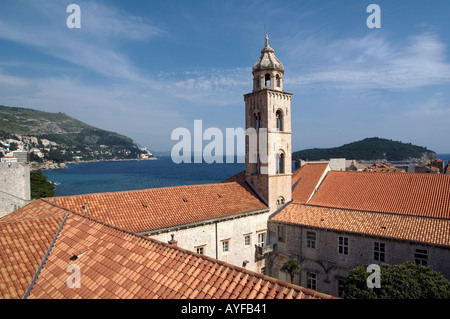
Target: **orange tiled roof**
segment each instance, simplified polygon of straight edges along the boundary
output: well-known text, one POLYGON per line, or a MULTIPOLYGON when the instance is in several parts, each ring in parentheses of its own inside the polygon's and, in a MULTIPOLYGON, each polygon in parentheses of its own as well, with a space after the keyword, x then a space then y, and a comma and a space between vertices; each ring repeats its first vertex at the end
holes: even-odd
POLYGON ((67 210, 61 207, 50 205, 43 199, 38 199, 25 206, 24 206, 10 214, 0 218, 0 222, 9 221, 19 221, 24 219, 41 218, 59 216, 64 216, 67 210))
POLYGON ((85 299, 138 298, 181 299, 179 298, 202 299, 212 298, 217 299, 252 298, 288 299, 326 298, 331 297, 234 266, 163 243, 100 223, 75 214, 70 214, 58 237, 47 261, 31 291, 30 298, 81 298, 85 299), (77 265, 80 270, 80 288, 74 289, 67 286, 68 273, 66 268, 70 265, 77 265), (69 260, 73 255, 81 255, 77 260, 69 260))
POLYGON ((4 221, 0 222, 0 297, 3 299, 11 299, 22 298, 25 294, 25 292, 34 276, 50 245, 57 232, 58 228, 63 220, 62 216, 58 217, 48 218, 27 219, 11 222, 4 221))
POLYGON ((392 164, 388 163, 376 163, 372 165, 371 166, 364 169, 365 172, 406 172, 405 170, 394 167, 392 164))
MULTIPOLYGON (((135 232, 141 232, 182 225, 256 211, 267 209, 267 206, 257 199, 254 195, 237 183, 220 183, 214 184, 181 186, 117 192, 80 195, 48 198, 44 200, 53 204, 96 219, 105 223, 135 232), (86 202, 86 211, 83 211, 83 207, 86 202)), ((25 212, 19 211, 12 214, 11 218, 17 214, 21 215, 25 212)))
POLYGON ((408 215, 450 219, 450 176, 444 174, 392 173, 348 172, 331 171, 325 179, 320 188, 308 204, 316 206, 321 206, 345 209, 391 213, 408 215))
POLYGON ((328 163, 308 163, 295 171, 292 175, 292 198, 293 202, 304 204, 307 203, 310 198, 313 194, 319 183, 323 177, 329 167, 328 163))
MULTIPOLYGON (((82 298, 86 299, 135 298, 152 298, 169 299, 188 298, 192 299, 215 298, 221 299, 248 298, 291 299, 328 298, 332 297, 238 267, 164 243, 111 226, 88 217, 62 209, 56 217, 46 217, 0 222, 1 239, 0 244, 1 277, 0 290, 0 298, 46 298, 57 299, 82 298), (80 268, 80 288, 74 288, 67 285, 75 282, 70 280, 74 265, 80 268), (39 267, 39 271, 35 281, 32 280, 39 267), (48 251, 48 257, 44 259, 48 251)), ((44 201, 38 201, 33 212, 54 210, 55 206, 44 201)))
POLYGON ((388 214, 348 210, 297 204, 292 203, 270 220, 286 223, 349 232, 419 242, 446 246, 450 246, 450 220, 436 219, 388 214))

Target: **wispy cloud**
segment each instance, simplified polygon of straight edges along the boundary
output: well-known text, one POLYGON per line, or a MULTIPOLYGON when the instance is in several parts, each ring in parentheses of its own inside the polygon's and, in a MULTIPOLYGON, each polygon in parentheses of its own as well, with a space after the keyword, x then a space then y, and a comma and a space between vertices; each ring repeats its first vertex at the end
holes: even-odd
POLYGON ((64 3, 56 2, 42 3, 36 4, 28 3, 22 10, 29 11, 35 10, 35 19, 17 20, 0 15, 0 38, 33 47, 42 53, 82 67, 89 71, 102 75, 138 81, 143 80, 137 68, 120 49, 119 41, 142 41, 164 35, 165 31, 160 27, 155 26, 142 17, 131 15, 113 8, 95 3, 86 2, 82 4, 81 29, 67 29, 65 18, 70 14, 66 13, 64 3))
POLYGON ((314 66, 297 76, 286 80, 288 84, 296 87, 305 86, 327 86, 331 88, 350 89, 382 89, 395 90, 412 89, 450 82, 450 64, 446 59, 446 46, 437 36, 431 33, 425 33, 408 38, 407 45, 395 44, 380 36, 368 36, 358 39, 342 39, 329 44, 318 44, 314 51, 319 53, 314 62, 314 66))
POLYGON ((242 102, 242 92, 247 92, 251 83, 251 70, 248 68, 241 68, 223 69, 213 68, 215 69, 204 70, 188 71, 177 74, 160 74, 160 78, 165 88, 169 94, 186 101, 191 102, 199 106, 211 106, 209 107, 224 106, 242 102))

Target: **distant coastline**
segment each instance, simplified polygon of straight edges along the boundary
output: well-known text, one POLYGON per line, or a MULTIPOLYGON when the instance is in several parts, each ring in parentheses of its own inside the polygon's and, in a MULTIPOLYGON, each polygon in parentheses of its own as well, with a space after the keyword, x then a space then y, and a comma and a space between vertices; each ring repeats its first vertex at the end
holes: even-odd
POLYGON ((70 161, 59 163, 42 163, 32 162, 31 165, 31 169, 32 171, 41 170, 49 170, 62 169, 66 169, 68 164, 94 163, 95 162, 109 162, 130 161, 145 161, 158 160, 158 158, 154 157, 146 159, 108 159, 102 160, 98 159, 94 160, 88 160, 84 161, 80 160, 76 161, 70 161))

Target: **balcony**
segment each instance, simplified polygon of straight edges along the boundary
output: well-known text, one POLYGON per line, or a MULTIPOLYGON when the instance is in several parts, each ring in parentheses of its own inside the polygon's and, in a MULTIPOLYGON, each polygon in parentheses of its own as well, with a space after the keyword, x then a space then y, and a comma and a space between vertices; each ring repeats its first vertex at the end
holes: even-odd
POLYGON ((258 257, 264 257, 265 255, 274 251, 275 247, 276 244, 271 244, 269 245, 260 246, 256 245, 255 246, 256 253, 258 257))

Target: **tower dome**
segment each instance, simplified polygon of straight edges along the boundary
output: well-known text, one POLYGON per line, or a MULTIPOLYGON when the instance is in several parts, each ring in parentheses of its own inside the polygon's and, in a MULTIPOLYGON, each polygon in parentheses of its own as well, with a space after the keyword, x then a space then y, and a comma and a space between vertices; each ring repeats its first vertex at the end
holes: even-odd
POLYGON ((283 65, 274 54, 274 49, 270 47, 268 41, 269 39, 267 35, 265 36, 266 42, 265 46, 261 51, 261 55, 257 62, 254 64, 253 69, 253 73, 258 72, 264 70, 274 70, 279 71, 283 73, 284 71, 284 67, 283 65))
POLYGON ((254 81, 253 90, 254 92, 266 89, 270 89, 279 91, 283 91, 283 81, 284 67, 282 63, 278 60, 274 53, 274 49, 270 47, 268 41, 269 39, 267 35, 265 37, 266 42, 265 46, 261 51, 261 55, 257 62, 253 65, 253 77, 254 81))

